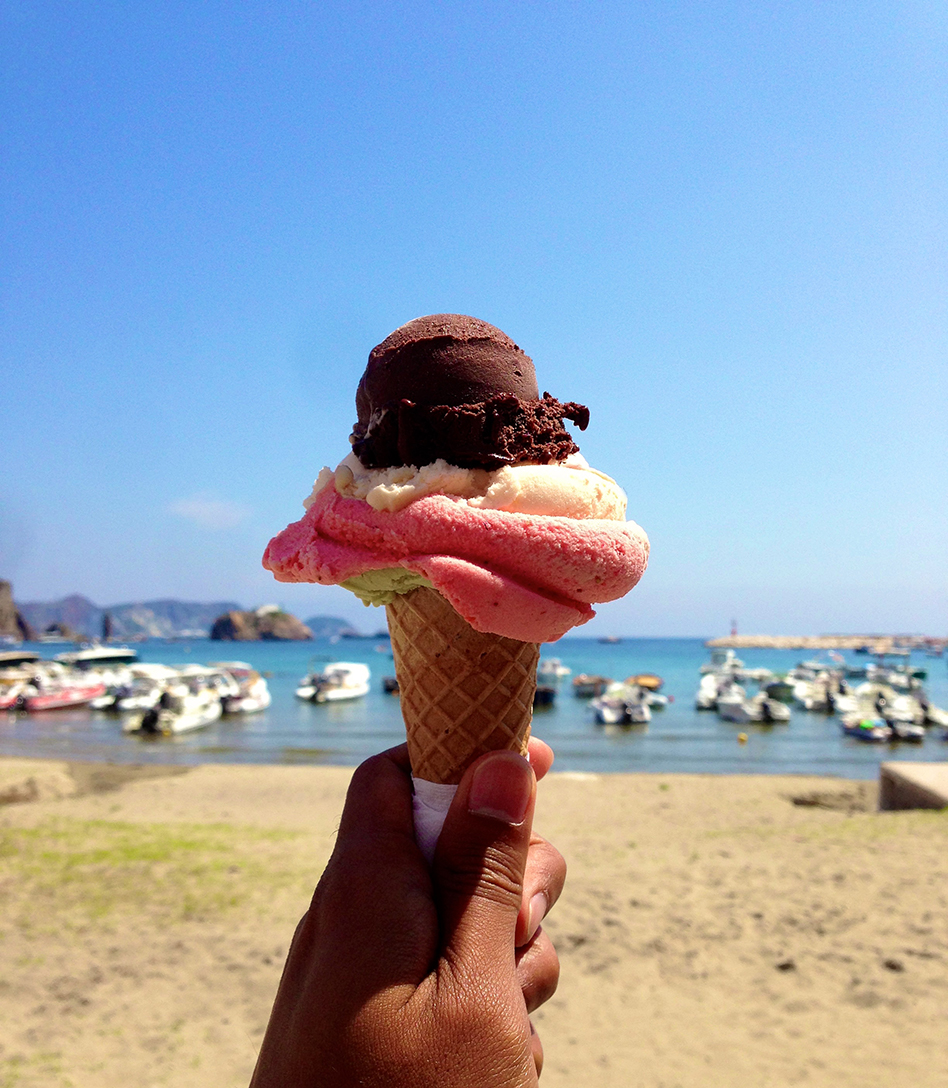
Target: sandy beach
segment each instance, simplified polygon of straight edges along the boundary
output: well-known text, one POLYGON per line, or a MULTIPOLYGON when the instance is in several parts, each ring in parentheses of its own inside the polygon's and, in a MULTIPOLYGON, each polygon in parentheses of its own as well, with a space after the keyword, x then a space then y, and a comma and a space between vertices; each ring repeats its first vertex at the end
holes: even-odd
MULTIPOLYGON (((680 775, 553 775, 542 784, 537 827, 565 853, 570 869, 566 892, 547 922, 563 963, 559 992, 535 1017, 547 1051, 543 1083, 549 1087, 677 1088, 911 1085, 926 1088, 948 1084, 948 1049, 942 1017, 948 988, 948 816, 937 813, 875 813, 875 786, 829 778, 680 775)), ((350 771, 339 767, 203 766, 188 771, 0 760, 0 797, 24 799, 0 806, 0 1084, 5 1088, 238 1088, 247 1085, 291 933, 330 851, 350 771)))

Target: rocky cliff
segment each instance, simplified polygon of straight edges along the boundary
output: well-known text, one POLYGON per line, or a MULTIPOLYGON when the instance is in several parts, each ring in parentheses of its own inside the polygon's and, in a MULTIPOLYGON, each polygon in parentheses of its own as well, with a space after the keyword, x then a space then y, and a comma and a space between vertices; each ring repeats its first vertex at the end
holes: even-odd
POLYGON ((56 601, 21 603, 19 607, 24 617, 36 631, 46 630, 53 624, 64 625, 87 636, 107 636, 105 628, 107 615, 111 637, 118 639, 141 637, 205 637, 215 618, 240 606, 234 601, 221 601, 206 603, 164 599, 111 605, 104 608, 79 595, 73 595, 56 601))
POLYGON ((29 624, 17 609, 13 599, 11 582, 0 579, 0 637, 10 637, 20 640, 29 640, 34 637, 34 633, 31 629, 29 624))
POLYGON ((293 615, 280 611, 242 611, 232 610, 219 617, 214 623, 210 635, 211 640, 238 641, 275 640, 308 640, 313 638, 312 631, 293 615))

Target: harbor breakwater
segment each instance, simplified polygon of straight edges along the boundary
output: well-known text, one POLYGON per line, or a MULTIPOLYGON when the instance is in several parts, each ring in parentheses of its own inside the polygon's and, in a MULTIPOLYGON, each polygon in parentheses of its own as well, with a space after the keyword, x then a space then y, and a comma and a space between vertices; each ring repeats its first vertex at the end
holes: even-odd
POLYGON ((874 654, 887 654, 897 650, 917 650, 941 653, 948 643, 948 639, 925 636, 875 635, 731 635, 714 638, 706 641, 705 645, 710 648, 746 649, 751 648, 776 649, 813 649, 860 650, 865 649, 874 654))

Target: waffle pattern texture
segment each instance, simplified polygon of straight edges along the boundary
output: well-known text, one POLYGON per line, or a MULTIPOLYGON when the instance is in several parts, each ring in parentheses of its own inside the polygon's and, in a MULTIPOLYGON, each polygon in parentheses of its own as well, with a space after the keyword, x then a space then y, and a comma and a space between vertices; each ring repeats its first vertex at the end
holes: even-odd
POLYGON ((457 784, 470 764, 484 752, 507 749, 526 754, 535 692, 539 645, 474 630, 437 591, 422 587, 400 596, 386 606, 413 775, 431 782, 457 784))

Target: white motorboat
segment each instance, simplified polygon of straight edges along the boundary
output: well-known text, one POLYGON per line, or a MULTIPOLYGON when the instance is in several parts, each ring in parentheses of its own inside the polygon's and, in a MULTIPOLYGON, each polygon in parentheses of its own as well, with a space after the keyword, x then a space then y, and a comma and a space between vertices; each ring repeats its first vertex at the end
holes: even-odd
POLYGON ((15 649, 11 650, 0 651, 0 670, 6 671, 6 670, 28 665, 38 662, 40 656, 37 652, 30 650, 25 650, 15 649))
POLYGON ((15 710, 20 704, 21 698, 32 688, 27 679, 21 679, 0 685, 0 710, 15 710))
POLYGON ((197 730, 220 718, 222 711, 221 699, 214 687, 205 685, 199 681, 193 680, 189 683, 175 684, 163 693, 157 706, 139 715, 132 715, 123 726, 125 732, 169 736, 197 730))
POLYGON ((156 706, 165 688, 165 683, 144 677, 138 677, 129 685, 117 692, 113 700, 113 708, 121 713, 131 713, 149 710, 156 706))
POLYGON ((718 716, 723 720, 739 724, 743 724, 752 720, 748 707, 748 701, 743 690, 734 685, 731 691, 720 694, 716 701, 715 708, 718 716))
POLYGON ((770 698, 764 691, 750 698, 745 698, 737 689, 722 695, 717 702, 717 713, 721 719, 737 724, 756 723, 784 723, 789 721, 791 716, 789 707, 781 701, 770 698))
POLYGON ((923 726, 912 722, 896 721, 886 721, 890 731, 890 740, 911 743, 923 743, 926 733, 923 726))
POLYGON ((918 700, 908 695, 900 695, 880 709, 879 714, 891 727, 896 723, 922 726, 925 721, 925 711, 918 700))
POLYGON ((714 710, 717 702, 719 683, 718 677, 714 674, 707 672, 701 679, 695 701, 695 709, 700 710, 714 710))
POLYGON ((749 701, 751 708, 751 721, 776 724, 789 722, 791 717, 790 707, 781 701, 770 697, 764 692, 760 692, 749 701))
POLYGON ((257 712, 270 706, 272 699, 266 680, 254 669, 236 669, 228 666, 228 670, 239 685, 239 693, 222 696, 223 712, 230 714, 244 714, 257 712))
POLYGON ((215 691, 220 700, 240 694, 240 685, 235 678, 227 669, 217 666, 190 664, 179 669, 180 677, 187 682, 193 681, 199 686, 207 687, 215 691))
POLYGON ((695 702, 696 710, 716 710, 721 698, 739 699, 743 700, 746 696, 746 690, 729 674, 705 674, 701 680, 695 702))
POLYGON ((649 705, 650 692, 636 685, 632 686, 619 684, 611 686, 604 694, 593 699, 591 705, 595 718, 599 723, 608 725, 627 724, 645 724, 651 720, 651 711, 649 705))
POLYGON ((555 683, 571 674, 571 669, 563 664, 559 658, 547 658, 540 661, 537 671, 538 681, 544 684, 555 683))
POLYGON ((924 705, 925 723, 944 727, 948 727, 948 712, 941 708, 935 706, 926 702, 924 705))
POLYGON ((805 679, 798 680, 794 683, 793 696, 795 702, 807 711, 828 713, 832 711, 833 705, 828 684, 825 679, 818 678, 813 680, 805 679))
POLYGON ((298 698, 319 703, 356 698, 367 694, 370 686, 370 669, 366 664, 347 662, 335 662, 327 665, 321 670, 313 672, 304 677, 295 693, 298 698))
POLYGON ((69 666, 82 668, 92 666, 123 664, 128 664, 138 660, 138 652, 126 646, 105 646, 94 644, 84 646, 78 650, 56 654, 55 659, 69 666))
POLYGON ((737 658, 733 649, 712 649, 710 661, 702 665, 700 669, 701 674, 716 673, 732 673, 744 668, 744 663, 741 659, 737 658))

